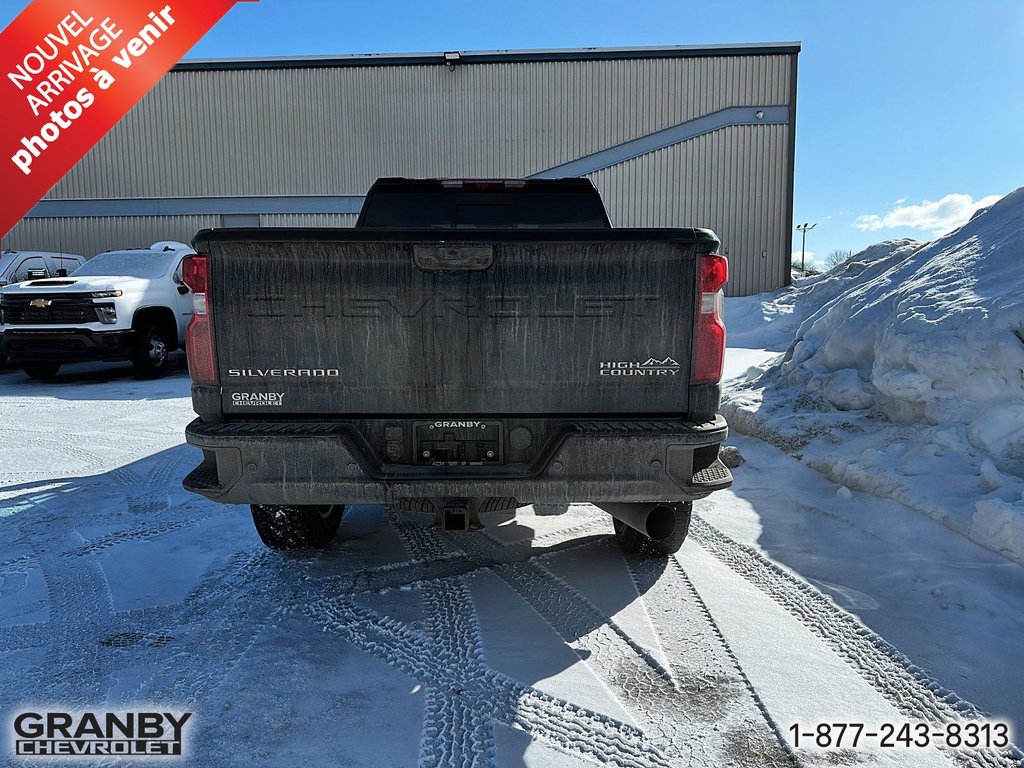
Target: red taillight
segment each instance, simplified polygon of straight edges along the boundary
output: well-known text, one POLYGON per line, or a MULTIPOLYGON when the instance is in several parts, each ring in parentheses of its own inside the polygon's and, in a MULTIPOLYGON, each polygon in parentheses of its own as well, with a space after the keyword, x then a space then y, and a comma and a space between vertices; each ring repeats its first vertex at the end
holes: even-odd
POLYGON ((724 297, 722 290, 728 279, 728 265, 725 257, 714 254, 699 257, 699 273, 696 299, 697 309, 694 336, 695 340, 691 371, 691 384, 717 383, 721 378, 724 355, 726 333, 723 319, 724 297))
POLYGON ((700 287, 702 292, 713 293, 722 289, 728 281, 728 263, 725 257, 714 254, 705 254, 700 259, 700 287))
POLYGON ((186 257, 183 263, 183 279, 185 283, 194 293, 205 294, 207 290, 207 259, 206 255, 197 254, 186 257))
POLYGON ((183 280, 193 293, 193 316, 186 332, 186 350, 190 374, 193 382, 199 384, 218 384, 219 381, 214 351, 213 334, 210 313, 211 307, 208 292, 207 256, 200 254, 186 257, 183 266, 183 280))

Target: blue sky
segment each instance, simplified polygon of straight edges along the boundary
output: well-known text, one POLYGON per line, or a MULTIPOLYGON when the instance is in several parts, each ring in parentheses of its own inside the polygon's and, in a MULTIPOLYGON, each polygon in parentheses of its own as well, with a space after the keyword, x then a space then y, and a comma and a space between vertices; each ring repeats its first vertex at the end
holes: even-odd
MULTIPOLYGON (((801 41, 804 50, 800 57, 795 222, 816 222, 807 247, 821 258, 834 249, 857 249, 887 237, 908 236, 927 239, 969 213, 978 202, 1024 185, 1024 3, 1019 0, 846 0, 664 0, 621 2, 534 0, 506 3, 459 0, 350 2, 338 0, 263 0, 239 5, 191 51, 190 58, 489 49, 801 41)), ((6 25, 27 3, 0 0, 0 24, 6 25)))

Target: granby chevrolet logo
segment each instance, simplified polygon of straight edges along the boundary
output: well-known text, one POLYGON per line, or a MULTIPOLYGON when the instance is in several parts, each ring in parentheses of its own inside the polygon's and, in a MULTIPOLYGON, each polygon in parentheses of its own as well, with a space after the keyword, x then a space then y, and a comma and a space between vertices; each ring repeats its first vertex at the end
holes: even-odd
POLYGON ((191 712, 132 711, 128 712, 59 712, 25 711, 15 716, 13 722, 15 755, 26 757, 143 756, 147 757, 182 756, 183 729, 192 716, 191 712))
POLYGON ((35 299, 31 301, 30 300, 29 305, 34 308, 45 308, 51 306, 52 302, 51 300, 43 299, 35 299))
POLYGON ((231 394, 232 405, 244 407, 280 407, 283 403, 283 393, 277 392, 236 392, 231 394))

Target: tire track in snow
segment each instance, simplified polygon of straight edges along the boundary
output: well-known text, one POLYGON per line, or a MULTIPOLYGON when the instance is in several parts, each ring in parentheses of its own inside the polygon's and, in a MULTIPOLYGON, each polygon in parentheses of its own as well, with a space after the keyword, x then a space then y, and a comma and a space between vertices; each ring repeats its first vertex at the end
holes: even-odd
MULTIPOLYGON (((479 768, 493 764, 496 749, 490 714, 487 709, 480 708, 457 687, 446 690, 442 684, 428 688, 424 719, 424 729, 420 760, 422 766, 440 765, 479 768)), ((450 666, 481 672, 485 666, 482 640, 471 595, 460 576, 446 580, 434 580, 423 584, 420 591, 423 603, 425 627, 429 645, 450 666)))
MULTIPOLYGON (((440 646, 443 655, 476 674, 476 678, 485 677, 490 670, 484 659, 483 645, 474 602, 463 577, 456 577, 445 581, 430 581, 421 585, 427 631, 432 645, 440 646)), ((453 701, 447 695, 428 696, 424 720, 426 727, 420 765, 477 765, 458 752, 460 747, 467 747, 464 739, 469 732, 471 740, 485 746, 490 757, 486 765, 493 763, 494 742, 489 723, 489 706, 480 707, 474 715, 468 715, 462 701, 453 701), (459 731, 454 728, 459 723, 464 730, 462 739, 453 740, 459 731), (433 725, 436 721, 445 724, 438 730, 433 725)), ((393 525, 411 557, 419 558, 449 554, 458 540, 443 536, 433 529, 424 527, 391 509, 389 514, 393 525)), ((578 733, 569 738, 564 733, 557 743, 563 748, 578 752, 587 752, 577 741, 590 739, 590 733, 578 733)), ((496 544, 488 554, 498 563, 490 567, 498 574, 502 568, 516 566, 506 562, 509 554, 496 544)), ((478 560, 478 552, 464 552, 470 561, 478 560)), ((519 714, 520 721, 528 713, 538 714, 533 708, 519 714)), ((537 731, 535 722, 525 729, 531 732, 537 731)), ((519 710, 515 707, 506 714, 513 715, 519 710)), ((603 723, 608 719, 599 716, 597 723, 603 723)))
POLYGON ((36 566, 37 562, 37 558, 35 554, 25 554, 0 563, 0 576, 11 573, 20 572, 24 572, 36 566))
POLYGON ((196 457, 187 456, 180 450, 172 449, 170 456, 160 456, 153 462, 154 466, 147 472, 145 479, 148 486, 154 489, 166 489, 167 485, 175 484, 179 478, 187 474, 186 467, 186 458, 188 458, 188 471, 192 468, 193 458, 198 458, 198 450, 196 457))
MULTIPOLYGON (((431 640, 397 620, 351 602, 349 598, 331 597, 309 603, 304 610, 311 619, 356 647, 384 661, 427 686, 441 690, 456 691, 474 711, 485 713, 489 718, 522 730, 532 737, 599 764, 636 768, 671 767, 666 758, 652 747, 639 729, 541 692, 486 666, 464 668, 438 653, 431 640)), ((440 737, 431 730, 430 722, 425 715, 425 740, 440 737)), ((463 765, 459 763, 440 763, 447 765, 463 765)))
MULTIPOLYGON (((420 766, 464 766, 468 768, 482 768, 493 764, 496 749, 489 708, 474 708, 471 697, 466 697, 455 670, 462 669, 470 676, 484 668, 481 636, 472 599, 461 576, 425 581, 419 584, 427 644, 443 662, 452 680, 438 679, 426 691, 420 759, 420 766)), ((455 563, 444 562, 454 552, 447 541, 431 536, 418 525, 389 508, 388 519, 410 556, 417 560, 442 562, 449 567, 455 563)))
POLYGON ((263 548, 236 553, 219 566, 208 571, 199 584, 171 615, 172 621, 165 625, 168 632, 180 631, 185 639, 170 656, 163 656, 160 669, 148 678, 146 685, 158 692, 163 700, 200 704, 215 711, 218 706, 217 692, 276 615, 284 612, 295 597, 290 590, 281 589, 283 574, 292 564, 263 548), (280 595, 280 601, 267 601, 264 596, 273 593, 280 595))
POLYGON ((459 554, 459 550, 452 545, 449 540, 418 524, 393 508, 387 508, 388 520, 398 535, 410 556, 415 560, 422 561, 430 561, 444 558, 459 554))
MULTIPOLYGON (((48 550, 53 561, 43 561, 44 575, 57 572, 57 578, 47 578, 53 616, 57 621, 0 630, 6 648, 44 646, 48 660, 3 693, 6 700, 37 701, 42 696, 55 701, 100 701, 125 664, 157 667, 138 682, 138 693, 181 704, 201 703, 214 712, 223 697, 218 692, 270 622, 288 605, 300 606, 333 595, 332 576, 294 581, 295 568, 304 569, 302 560, 262 550, 240 552, 207 572, 188 598, 178 604, 114 613, 109 606, 109 594, 98 570, 99 579, 85 579, 82 574, 98 567, 94 556, 125 538, 121 532, 90 543, 56 547, 52 516, 40 514, 28 521, 40 549, 24 561, 40 562, 40 550, 48 550), (58 629, 59 645, 66 650, 54 657, 54 632, 58 629), (272 591, 280 598, 270 603, 259 598, 272 591), (146 643, 146 638, 159 638, 161 642, 146 643), (103 639, 116 641, 104 646, 103 639)), ((551 697, 487 668, 478 653, 458 657, 452 668, 432 673, 450 717, 441 721, 436 738, 450 745, 442 757, 466 756, 465 765, 493 765, 494 751, 479 713, 525 731, 533 737, 593 761, 626 766, 668 766, 666 761, 646 744, 644 735, 634 728, 551 697)), ((474 624, 450 634, 449 642, 458 644, 466 633, 479 634, 463 582, 453 579, 464 593, 444 609, 439 605, 427 614, 438 618, 437 634, 459 626, 458 616, 472 616, 474 624)), ((425 633, 407 629, 397 638, 400 644, 417 649, 411 658, 422 659, 436 655, 435 640, 428 641, 425 633)), ((436 555, 445 545, 414 527, 405 528, 410 537, 420 537, 421 552, 436 555)), ((438 580, 434 585, 443 600, 458 594, 451 583, 438 580)), ((387 654, 373 648, 364 649, 386 658, 396 650, 393 646, 387 654)), ((161 524, 146 529, 151 535, 166 530, 161 524)))
MULTIPOLYGON (((141 667, 152 667, 137 684, 138 695, 180 706, 198 706, 214 712, 223 705, 221 691, 227 680, 274 618, 287 610, 287 600, 296 597, 290 593, 281 604, 262 599, 278 586, 289 563, 278 560, 266 549, 239 551, 207 572, 192 592, 181 603, 145 608, 116 614, 111 624, 83 627, 84 632, 92 630, 95 637, 117 638, 116 627, 126 627, 120 631, 140 640, 124 648, 105 649, 112 678, 118 674, 126 661, 141 667), (141 642, 152 637, 163 642, 141 642)), ((200 730, 193 738, 202 739, 205 731, 200 730)))
POLYGON ((764 721, 768 724, 771 735, 742 726, 734 732, 738 748, 758 758, 760 766, 802 765, 800 761, 745 672, 705 602, 698 592, 676 556, 671 556, 665 569, 661 571, 655 560, 637 555, 626 555, 626 563, 639 594, 650 595, 652 604, 671 607, 662 610, 675 613, 674 625, 666 626, 663 617, 652 618, 652 623, 666 652, 675 675, 680 679, 692 679, 687 695, 713 709, 722 706, 718 701, 720 686, 737 683, 722 667, 726 667, 739 678, 764 721), (693 623, 691 615, 695 611, 711 626, 718 643, 700 648, 701 663, 695 676, 692 670, 679 669, 683 660, 693 656, 693 649, 682 647, 693 645, 694 637, 688 633, 684 639, 677 630, 679 625, 687 626, 693 623), (718 674, 708 674, 704 666, 721 665, 718 674))
POLYGON ((91 541, 66 553, 75 555, 84 556, 96 555, 119 544, 136 541, 145 541, 181 529, 193 526, 209 518, 212 514, 203 514, 182 519, 163 522, 156 522, 143 526, 115 532, 91 541))
POLYGON ((542 562, 517 560, 501 562, 498 558, 501 546, 489 538, 480 537, 460 542, 470 556, 483 558, 494 562, 490 569, 529 604, 584 660, 613 668, 632 658, 638 659, 636 675, 651 692, 660 691, 667 693, 674 683, 671 673, 645 649, 634 641, 626 631, 571 585, 543 566, 542 562))
POLYGON ((556 541, 560 542, 570 539, 582 539, 590 536, 611 534, 613 530, 609 521, 601 519, 600 515, 607 515, 595 508, 595 519, 558 530, 538 535, 523 541, 519 541, 506 545, 510 548, 523 546, 535 548, 539 545, 543 546, 547 541, 556 541))
MULTIPOLYGON (((237 664, 278 606, 263 611, 260 597, 273 588, 272 579, 281 577, 280 569, 267 562, 272 554, 263 549, 236 554, 220 567, 209 570, 189 596, 178 604, 115 612, 109 587, 96 556, 121 543, 148 540, 201 522, 214 513, 195 514, 188 508, 157 508, 145 525, 118 531, 84 542, 74 529, 79 525, 126 519, 124 511, 62 518, 49 512, 53 497, 31 498, 15 521, 25 541, 32 543, 33 552, 0 564, 0 573, 39 567, 46 589, 49 618, 44 622, 0 628, 0 641, 7 650, 44 647, 45 659, 8 687, 3 698, 37 702, 42 696, 58 702, 100 701, 128 657, 135 663, 157 666, 144 683, 162 698, 195 703, 214 691, 228 672, 237 664), (226 609, 239 605, 242 617, 226 609), (197 642, 173 642, 179 635, 197 642), (145 643, 147 637, 162 638, 160 643, 145 643)), ((110 485, 97 482, 85 486, 110 500, 110 485)), ((130 488, 115 491, 127 499, 130 508, 134 494, 130 488)))
MULTIPOLYGON (((77 459, 78 463, 77 467, 84 475, 102 473, 110 463, 109 459, 96 453, 77 447, 76 442, 78 435, 68 434, 59 439, 52 437, 52 430, 45 431, 20 428, 8 424, 4 427, 10 430, 5 439, 12 444, 22 446, 20 452, 24 452, 25 447, 33 447, 53 452, 61 457, 77 459)), ((25 471, 30 473, 35 471, 35 466, 25 471)))
POLYGON ((106 473, 111 478, 125 488, 137 488, 146 486, 146 482, 142 475, 133 469, 125 466, 115 468, 106 473))
POLYGON ((360 570, 350 574, 337 574, 327 578, 338 594, 352 595, 370 593, 384 593, 390 590, 418 586, 423 582, 457 576, 466 576, 482 569, 544 557, 588 545, 591 541, 570 539, 542 548, 519 544, 511 546, 491 559, 482 557, 471 556, 464 552, 451 551, 435 560, 424 560, 415 557, 405 561, 360 570))
POLYGON ((6 638, 31 642, 38 638, 40 625, 45 628, 46 636, 44 660, 15 680, 9 681, 8 697, 19 690, 24 701, 46 699, 74 704, 83 704, 103 694, 109 679, 98 671, 85 681, 77 680, 72 670, 99 667, 96 648, 82 646, 80 641, 82 621, 100 621, 113 616, 112 597, 105 577, 98 563, 91 560, 66 558, 66 550, 80 544, 81 539, 74 530, 61 525, 62 521, 48 511, 44 500, 30 498, 26 499, 27 506, 15 520, 19 531, 31 547, 33 553, 5 563, 5 570, 14 564, 36 566, 41 572, 46 592, 48 615, 46 622, 9 628, 6 638))
MULTIPOLYGON (((835 652, 900 712, 909 718, 923 720, 935 725, 960 720, 979 719, 985 717, 976 707, 934 681, 901 652, 853 616, 839 608, 830 597, 765 557, 754 548, 734 541, 695 514, 691 523, 690 536, 712 555, 778 603, 835 652)), ((1024 754, 1016 745, 1003 750, 941 749, 945 755, 959 764, 973 768, 1023 768, 1024 754)))
POLYGON ((49 615, 46 627, 49 634, 44 662, 28 671, 22 682, 36 697, 69 705, 84 705, 102 699, 111 680, 103 668, 99 645, 88 645, 80 643, 83 616, 91 623, 114 617, 112 597, 105 577, 97 562, 64 557, 62 553, 36 552, 45 583, 49 615), (86 678, 73 672, 89 669, 90 673, 86 678))
MULTIPOLYGON (((727 764, 736 757, 739 763, 763 768, 793 764, 773 735, 774 724, 761 722, 764 715, 750 702, 747 719, 733 723, 729 710, 743 693, 738 668, 714 680, 701 697, 697 697, 689 673, 681 681, 631 638, 627 632, 566 581, 542 565, 548 554, 538 559, 507 559, 507 547, 484 533, 449 539, 471 558, 488 563, 489 569, 527 602, 579 656, 635 718, 651 741, 674 764, 727 764), (708 739, 711 726, 727 726, 735 743, 720 744, 708 739), (753 732, 752 740, 765 748, 762 753, 752 753, 740 734, 745 730, 753 732), (721 706, 706 709, 712 698, 721 706)), ((686 630, 688 637, 703 639, 702 648, 715 648, 725 642, 713 629, 709 616, 691 612, 686 630)), ((679 648, 699 668, 706 667, 706 660, 679 648)), ((442 538, 436 531, 421 528, 421 535, 442 538)), ((587 529, 607 521, 601 520, 586 524, 587 529)))

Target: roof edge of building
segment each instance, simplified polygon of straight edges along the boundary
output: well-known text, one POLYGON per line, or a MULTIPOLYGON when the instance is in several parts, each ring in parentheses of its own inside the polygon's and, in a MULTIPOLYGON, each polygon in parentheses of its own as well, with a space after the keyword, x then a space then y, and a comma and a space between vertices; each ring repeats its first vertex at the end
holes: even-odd
POLYGON ((339 55, 250 58, 188 59, 179 62, 171 71, 199 71, 389 66, 447 65, 446 54, 458 54, 458 65, 518 62, 601 61, 639 59, 678 58, 696 58, 730 56, 781 55, 798 54, 801 49, 801 42, 775 42, 770 43, 661 46, 657 47, 604 47, 582 48, 435 52, 388 54, 349 54, 339 55))

